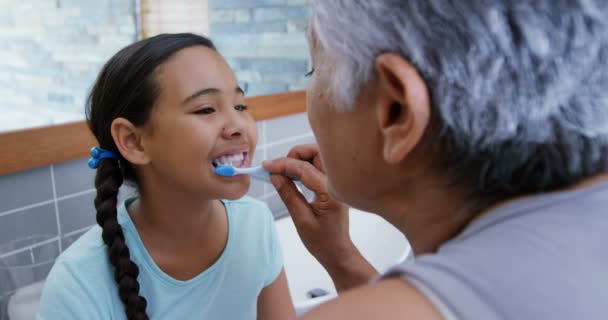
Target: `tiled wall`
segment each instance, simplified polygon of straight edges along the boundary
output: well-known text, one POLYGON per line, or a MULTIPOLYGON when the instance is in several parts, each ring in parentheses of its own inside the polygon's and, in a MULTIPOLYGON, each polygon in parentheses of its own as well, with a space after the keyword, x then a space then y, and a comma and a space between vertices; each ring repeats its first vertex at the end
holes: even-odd
MULTIPOLYGON (((95 214, 93 204, 95 193, 93 186, 94 171, 89 169, 86 164, 87 158, 0 177, 0 279, 4 279, 2 263, 11 266, 21 265, 28 266, 37 265, 36 267, 12 268, 11 273, 15 283, 0 283, 0 301, 3 290, 11 290, 45 279, 55 257, 64 250, 95 223, 95 214)), ((258 122, 259 142, 254 163, 286 155, 291 147, 298 144, 315 142, 312 134, 305 113, 271 120, 258 122)), ((277 219, 287 214, 285 207, 270 184, 253 180, 249 194, 266 202, 277 219)), ((121 199, 133 191, 121 190, 121 199)))

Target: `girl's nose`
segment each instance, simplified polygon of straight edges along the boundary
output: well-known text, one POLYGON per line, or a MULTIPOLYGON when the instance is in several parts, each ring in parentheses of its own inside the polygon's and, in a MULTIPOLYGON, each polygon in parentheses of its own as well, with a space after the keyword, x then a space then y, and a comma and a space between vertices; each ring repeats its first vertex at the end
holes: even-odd
POLYGON ((241 136, 242 134, 242 129, 238 127, 234 126, 226 126, 223 128, 222 135, 223 137, 227 139, 236 138, 241 136))
POLYGON ((223 127, 222 131, 222 135, 225 139, 229 139, 241 137, 244 132, 246 123, 245 122, 241 115, 235 114, 231 114, 227 116, 226 121, 223 127))

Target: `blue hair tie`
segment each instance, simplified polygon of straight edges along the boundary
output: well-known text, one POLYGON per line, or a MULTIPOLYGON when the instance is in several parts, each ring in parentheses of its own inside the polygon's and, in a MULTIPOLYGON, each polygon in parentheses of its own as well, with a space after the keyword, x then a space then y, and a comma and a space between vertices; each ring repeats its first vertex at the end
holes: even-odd
POLYGON ((89 168, 93 169, 97 169, 99 166, 101 160, 107 158, 119 160, 120 156, 117 154, 111 151, 97 147, 93 147, 90 152, 91 157, 88 162, 88 164, 89 168))

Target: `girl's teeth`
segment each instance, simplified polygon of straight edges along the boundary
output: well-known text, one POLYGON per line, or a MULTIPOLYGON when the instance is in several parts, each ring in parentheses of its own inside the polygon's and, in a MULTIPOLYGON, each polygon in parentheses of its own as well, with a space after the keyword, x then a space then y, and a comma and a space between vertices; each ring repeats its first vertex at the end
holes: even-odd
POLYGON ((225 156, 220 157, 215 160, 214 159, 214 164, 219 165, 227 165, 238 166, 242 163, 246 156, 246 154, 244 153, 241 153, 237 154, 225 156))

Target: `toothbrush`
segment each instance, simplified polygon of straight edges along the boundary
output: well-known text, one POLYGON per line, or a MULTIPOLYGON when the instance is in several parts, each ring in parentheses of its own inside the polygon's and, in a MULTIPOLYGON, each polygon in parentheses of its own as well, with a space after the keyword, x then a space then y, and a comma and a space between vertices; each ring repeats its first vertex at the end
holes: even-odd
MULTIPOLYGON (((249 174, 253 178, 264 181, 270 183, 270 173, 261 166, 245 168, 238 168, 233 166, 227 165, 220 165, 215 168, 215 173, 221 176, 226 177, 232 177, 236 175, 243 174, 249 174)), ((294 181, 299 181, 299 179, 292 177, 288 177, 294 181)))

